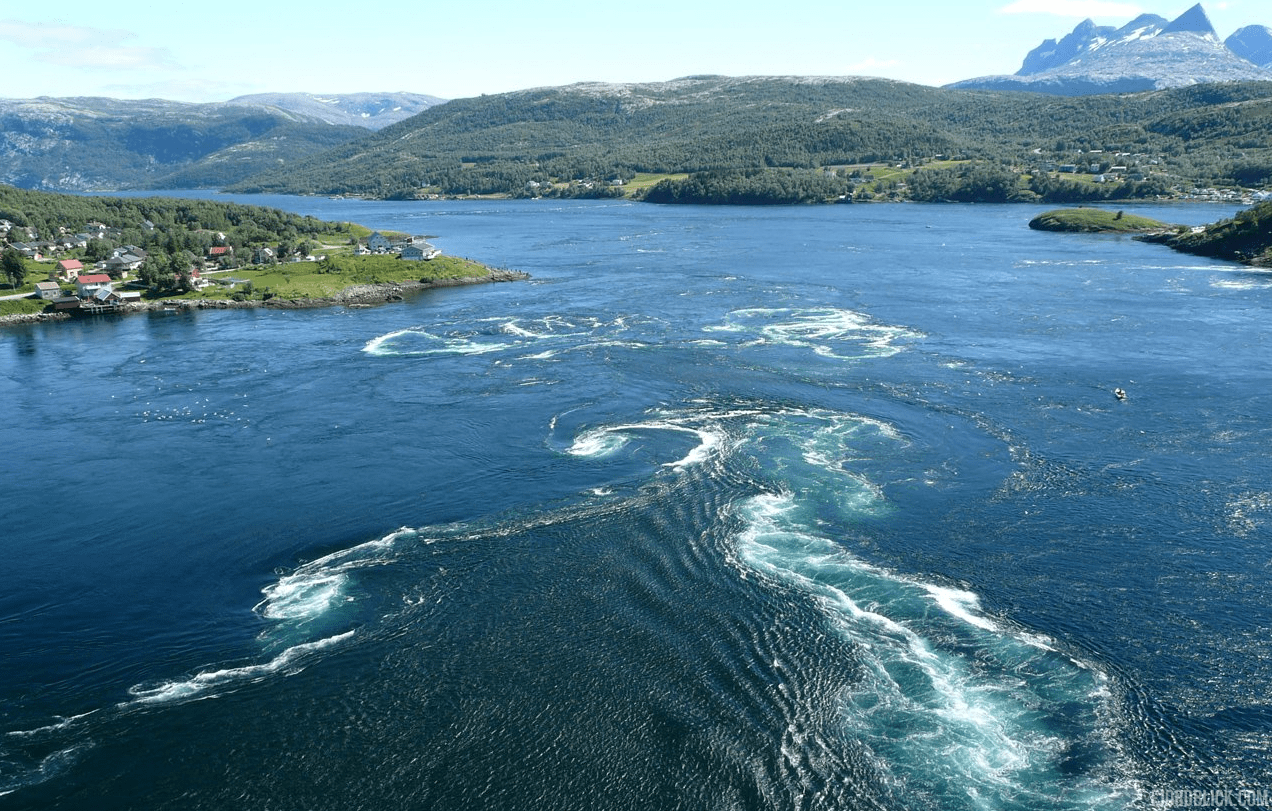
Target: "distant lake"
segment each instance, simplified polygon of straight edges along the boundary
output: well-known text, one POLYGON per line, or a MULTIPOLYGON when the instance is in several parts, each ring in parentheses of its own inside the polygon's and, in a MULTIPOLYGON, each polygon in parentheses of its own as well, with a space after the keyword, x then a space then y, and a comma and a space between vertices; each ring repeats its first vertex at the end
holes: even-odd
MULTIPOLYGON (((1065 809, 1163 807, 1180 790, 1272 790, 1272 653, 1270 273, 1191 257, 1122 237, 1034 233, 1025 224, 1043 207, 883 205, 773 208, 662 207, 624 202, 382 202, 190 193, 428 236, 442 251, 533 274, 530 282, 443 289, 374 309, 159 313, 6 329, 0 336, 6 573, 0 604, 0 808, 1065 809)), ((1232 215, 1233 206, 1134 205, 1127 212, 1194 225, 1232 215)))

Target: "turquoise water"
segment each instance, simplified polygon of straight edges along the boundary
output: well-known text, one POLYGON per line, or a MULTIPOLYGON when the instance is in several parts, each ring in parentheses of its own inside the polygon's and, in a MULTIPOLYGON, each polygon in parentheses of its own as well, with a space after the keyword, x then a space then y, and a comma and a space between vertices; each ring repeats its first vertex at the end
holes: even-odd
MULTIPOLYGON (((1272 276, 1119 238, 1029 232, 1030 207, 888 205, 761 209, 668 208, 620 203, 387 203, 271 198, 264 202, 319 216, 430 235, 442 250, 533 274, 529 282, 440 290, 372 310, 162 313, 6 330, 1 338, 7 587, 0 596, 0 807, 167 808, 1165 808, 1173 791, 1266 789, 1270 752, 1268 408, 1272 387, 1264 327, 1272 276)), ((1142 214, 1201 223, 1232 212, 1218 207, 1148 207, 1142 214)))

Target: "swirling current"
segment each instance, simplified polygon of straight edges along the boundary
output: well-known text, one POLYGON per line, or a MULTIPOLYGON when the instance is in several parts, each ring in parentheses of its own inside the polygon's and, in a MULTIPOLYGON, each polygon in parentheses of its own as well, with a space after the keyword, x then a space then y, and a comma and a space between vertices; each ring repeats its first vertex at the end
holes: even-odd
MULTIPOLYGON (((3 360, 12 504, 5 517, 14 569, 0 607, 6 673, 0 677, 0 808, 248 808, 1124 809, 1173 807, 1190 797, 1260 798, 1271 763, 1268 515, 1266 400, 1272 395, 1263 326, 1272 280, 1234 266, 1198 263, 1128 239, 1029 233, 1029 207, 854 206, 747 211, 609 204, 363 203, 276 199, 303 213, 428 234, 444 250, 531 272, 531 282, 440 290, 372 310, 192 312, 18 328, 6 335, 3 360)), ((1214 210, 1170 209, 1164 219, 1208 218, 1214 210)))

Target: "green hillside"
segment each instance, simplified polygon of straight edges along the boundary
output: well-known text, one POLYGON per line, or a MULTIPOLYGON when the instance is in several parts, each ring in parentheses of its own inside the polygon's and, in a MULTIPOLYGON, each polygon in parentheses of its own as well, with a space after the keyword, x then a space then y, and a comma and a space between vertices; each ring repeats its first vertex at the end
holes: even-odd
POLYGON ((1272 129, 1272 83, 1201 86, 1133 95, 1071 98, 1015 93, 941 89, 879 79, 774 77, 693 77, 660 84, 582 84, 454 100, 364 138, 236 184, 237 191, 408 197, 469 194, 604 196, 624 193, 615 183, 646 174, 702 175, 668 181, 653 199, 730 202, 729 183, 768 200, 857 198, 1084 201, 1158 195, 1199 185, 1264 184, 1272 161, 1272 146, 1263 134, 1272 129))

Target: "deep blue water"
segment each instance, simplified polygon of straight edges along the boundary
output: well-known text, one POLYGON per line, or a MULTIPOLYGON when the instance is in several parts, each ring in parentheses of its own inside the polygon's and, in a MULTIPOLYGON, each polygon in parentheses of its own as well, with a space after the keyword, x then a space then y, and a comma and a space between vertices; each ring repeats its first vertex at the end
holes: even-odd
MULTIPOLYGON (((1171 790, 1272 790, 1272 579, 1270 275, 1120 238, 1030 232, 1031 207, 886 205, 749 209, 545 202, 378 203, 295 198, 245 198, 323 217, 431 235, 444 251, 532 273, 530 282, 438 290, 379 309, 168 313, 7 329, 0 335, 5 583, 0 600, 0 808, 827 808, 1167 808, 1171 790)), ((1232 214, 1232 208, 1137 206, 1136 213, 1198 224, 1232 214)))

